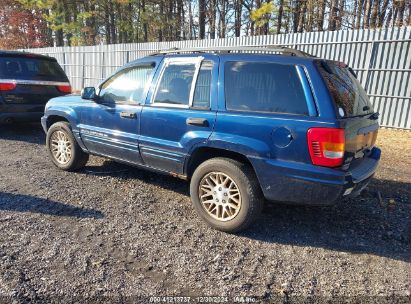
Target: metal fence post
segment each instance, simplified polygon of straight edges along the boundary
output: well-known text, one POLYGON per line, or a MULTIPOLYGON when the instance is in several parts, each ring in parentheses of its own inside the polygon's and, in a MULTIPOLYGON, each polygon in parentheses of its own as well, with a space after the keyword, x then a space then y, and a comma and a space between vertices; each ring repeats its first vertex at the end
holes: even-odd
POLYGON ((371 93, 367 91, 369 90, 368 89, 369 77, 370 70, 372 67, 373 60, 375 55, 375 45, 379 42, 372 41, 371 48, 369 56, 369 59, 366 71, 365 72, 365 76, 364 89, 367 93, 371 93))
POLYGON ((104 74, 105 68, 105 54, 103 50, 102 52, 102 56, 101 71, 101 79, 104 80, 105 76, 105 72, 104 74))
POLYGON ((63 69, 66 74, 67 74, 66 67, 66 61, 64 47, 62 52, 63 58, 63 69))
POLYGON ((86 53, 84 52, 83 51, 82 61, 83 65, 82 66, 82 88, 86 87, 85 86, 85 57, 86 53))

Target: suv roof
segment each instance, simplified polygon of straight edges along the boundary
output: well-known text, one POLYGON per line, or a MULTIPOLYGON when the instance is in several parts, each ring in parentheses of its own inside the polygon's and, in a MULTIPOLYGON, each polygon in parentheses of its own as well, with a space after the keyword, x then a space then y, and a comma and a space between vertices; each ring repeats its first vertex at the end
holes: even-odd
POLYGON ((268 45, 263 47, 253 46, 241 46, 235 47, 227 46, 209 47, 187 48, 173 48, 166 50, 162 50, 155 52, 151 54, 152 56, 157 55, 177 54, 188 53, 203 53, 207 52, 214 53, 248 53, 263 52, 260 54, 265 54, 270 53, 293 56, 302 57, 315 58, 315 56, 299 50, 282 46, 268 45))
POLYGON ((48 60, 52 61, 56 61, 56 59, 55 58, 39 54, 21 51, 14 51, 0 50, 0 57, 23 57, 36 58, 48 60))

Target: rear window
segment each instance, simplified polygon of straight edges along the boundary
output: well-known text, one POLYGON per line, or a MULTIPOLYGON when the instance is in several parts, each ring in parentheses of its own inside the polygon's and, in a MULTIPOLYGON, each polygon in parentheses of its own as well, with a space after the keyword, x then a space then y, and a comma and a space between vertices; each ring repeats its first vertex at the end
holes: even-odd
POLYGON ((308 115, 308 109, 304 91, 295 66, 265 62, 227 62, 225 65, 225 90, 226 108, 230 110, 260 112, 269 112, 308 115))
POLYGON ((50 60, 38 58, 20 57, 0 57, 0 78, 7 79, 30 80, 55 81, 67 82, 68 81, 67 77, 62 69, 57 62, 50 60))
POLYGON ((350 72, 349 68, 333 62, 319 61, 316 64, 325 82, 337 108, 337 112, 340 117, 351 117, 369 114, 373 112, 373 108, 365 91, 354 75, 350 72))

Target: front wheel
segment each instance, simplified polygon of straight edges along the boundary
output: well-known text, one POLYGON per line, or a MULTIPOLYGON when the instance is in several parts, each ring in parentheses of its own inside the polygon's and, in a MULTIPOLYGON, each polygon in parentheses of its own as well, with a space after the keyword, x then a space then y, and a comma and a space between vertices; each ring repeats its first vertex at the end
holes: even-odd
POLYGON ((246 164, 227 158, 213 158, 202 163, 195 171, 192 177, 190 185, 190 193, 192 202, 198 214, 212 227, 219 230, 232 233, 240 231, 248 227, 257 218, 261 211, 264 200, 256 177, 252 169, 246 164))
POLYGON ((83 152, 81 148, 78 144, 74 137, 70 127, 69 123, 65 122, 57 122, 52 125, 49 129, 47 133, 46 143, 50 157, 54 164, 59 168, 63 170, 69 171, 73 171, 84 167, 88 160, 89 156, 87 153, 83 152))

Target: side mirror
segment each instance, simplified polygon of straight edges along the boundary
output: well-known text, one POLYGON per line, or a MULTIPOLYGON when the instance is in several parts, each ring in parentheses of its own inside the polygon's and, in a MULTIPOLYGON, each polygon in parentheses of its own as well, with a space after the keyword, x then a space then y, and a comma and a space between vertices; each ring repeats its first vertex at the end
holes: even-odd
POLYGON ((97 96, 95 87, 86 87, 82 89, 81 94, 81 98, 83 99, 92 100, 96 100, 97 96))

